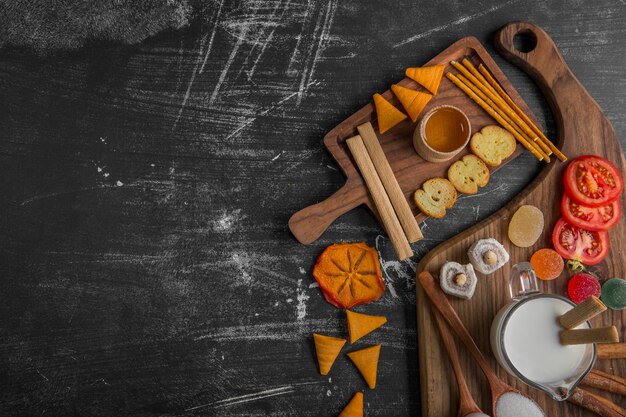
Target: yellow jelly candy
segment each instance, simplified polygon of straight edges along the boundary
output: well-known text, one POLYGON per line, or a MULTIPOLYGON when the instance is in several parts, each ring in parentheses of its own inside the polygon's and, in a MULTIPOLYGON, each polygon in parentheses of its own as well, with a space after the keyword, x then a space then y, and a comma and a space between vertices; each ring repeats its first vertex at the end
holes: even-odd
POLYGON ((539 238, 544 228, 544 217, 542 211, 536 207, 531 205, 523 205, 515 212, 510 221, 508 231, 508 236, 511 242, 515 245, 522 248, 532 246, 539 238))

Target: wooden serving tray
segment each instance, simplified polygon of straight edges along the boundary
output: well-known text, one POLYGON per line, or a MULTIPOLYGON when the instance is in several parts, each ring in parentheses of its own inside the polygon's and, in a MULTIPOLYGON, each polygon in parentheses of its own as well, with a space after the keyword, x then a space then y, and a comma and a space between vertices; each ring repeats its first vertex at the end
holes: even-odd
MULTIPOLYGON (((507 374, 494 360, 489 344, 489 333, 492 320, 496 313, 508 300, 507 284, 510 268, 514 263, 526 261, 536 249, 550 247, 552 229, 560 214, 560 200, 563 192, 562 175, 566 164, 557 161, 545 166, 532 183, 502 209, 488 218, 435 248, 422 259, 417 268, 418 272, 426 270, 436 273, 446 260, 468 263, 467 249, 476 240, 482 238, 497 238, 511 254, 511 262, 490 277, 480 277, 473 299, 465 301, 448 297, 478 345, 500 377, 537 401, 547 416, 589 416, 593 414, 573 404, 556 402, 541 392, 530 388, 507 374), (511 244, 507 236, 508 221, 521 204, 531 204, 541 208, 545 217, 545 229, 539 240, 533 247, 522 249, 511 244)), ((537 83, 549 102, 556 120, 559 147, 570 159, 587 154, 600 155, 612 161, 626 179, 626 164, 620 143, 613 128, 599 107, 571 72, 550 37, 540 27, 527 23, 511 23, 500 30, 495 37, 496 47, 502 55, 528 73, 537 83), (521 53, 513 46, 513 38, 517 33, 536 41, 535 49, 527 53, 521 53)), ((417 297, 418 337, 422 408, 424 416, 456 416, 458 401, 456 383, 438 334, 433 324, 427 299, 418 284, 417 297)), ((626 219, 622 219, 610 233, 610 252, 605 262, 608 277, 625 277, 624 257, 626 253, 626 219)), ((484 411, 491 415, 491 400, 485 378, 464 349, 460 349, 462 363, 471 391, 484 411)), ((624 334, 625 312, 610 310, 592 320, 593 326, 616 325, 620 334, 624 334)), ((626 378, 626 360, 604 360, 597 362, 596 369, 626 378)), ((567 281, 563 276, 553 281, 539 283, 543 292, 564 294, 567 281)), ((600 393, 620 406, 626 407, 626 398, 600 393)), ((623 205, 625 201, 623 192, 621 199, 623 205)))
MULTIPOLYGON (((366 204, 377 216, 374 204, 347 148, 344 140, 358 133, 356 127, 371 120, 377 132, 374 106, 370 103, 352 115, 330 131, 324 138, 324 144, 346 176, 346 183, 336 192, 325 200, 296 212, 289 220, 289 228, 298 241, 305 244, 311 243, 321 236, 331 223, 341 215, 362 204, 366 204)), ((431 163, 424 160, 415 151, 412 143, 413 133, 416 125, 408 118, 383 135, 378 135, 383 149, 402 190, 419 222, 426 218, 414 205, 412 195, 426 179, 445 176, 448 168, 453 162, 431 163)), ((426 65, 447 64, 446 71, 454 69, 448 63, 452 60, 461 61, 465 56, 476 64, 483 63, 490 71, 520 108, 536 121, 526 104, 478 40, 472 36, 458 41, 429 61, 426 65)), ((424 114, 432 107, 442 104, 454 105, 462 109, 470 120, 473 133, 486 125, 496 123, 491 117, 444 76, 437 94, 424 109, 424 114)), ((403 108, 391 91, 388 90, 382 95, 398 108, 403 108)), ((414 89, 422 89, 415 82, 407 77, 397 84, 414 89)), ((519 144, 514 154, 502 163, 507 163, 520 154, 523 149, 519 144)), ((469 146, 454 159, 458 159, 469 152, 469 146)))

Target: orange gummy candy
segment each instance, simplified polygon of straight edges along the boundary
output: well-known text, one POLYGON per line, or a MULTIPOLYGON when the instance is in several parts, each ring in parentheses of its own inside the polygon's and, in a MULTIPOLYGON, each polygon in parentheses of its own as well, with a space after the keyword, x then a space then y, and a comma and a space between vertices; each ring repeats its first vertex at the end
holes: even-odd
POLYGON ((534 269, 537 277, 543 280, 552 280, 560 276, 564 268, 564 262, 562 257, 553 249, 544 248, 537 251, 531 256, 530 262, 534 269))

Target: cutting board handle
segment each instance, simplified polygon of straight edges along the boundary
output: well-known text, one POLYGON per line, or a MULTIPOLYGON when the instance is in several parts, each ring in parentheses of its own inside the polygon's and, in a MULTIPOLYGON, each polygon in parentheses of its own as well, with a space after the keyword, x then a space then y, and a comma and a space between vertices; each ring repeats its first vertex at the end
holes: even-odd
POLYGON ((554 42, 546 32, 538 26, 528 22, 512 22, 501 28, 495 35, 495 46, 499 53, 530 75, 538 85, 552 109, 554 114, 558 136, 557 146, 562 147, 563 131, 563 115, 567 114, 570 106, 587 106, 601 111, 599 107, 576 78, 567 65, 554 42), (520 37, 517 44, 521 46, 520 50, 516 45, 516 37, 520 37))
POLYGON ((293 214, 289 220, 288 224, 291 231, 295 238, 302 244, 309 244, 318 239, 337 218, 364 202, 360 197, 358 191, 358 186, 354 186, 349 179, 343 186, 328 198, 316 204, 307 207, 293 214))
POLYGON ((545 93, 547 89, 555 86, 563 75, 572 75, 553 40, 541 27, 528 22, 512 22, 501 28, 495 35, 495 48, 507 59, 531 75, 545 93))

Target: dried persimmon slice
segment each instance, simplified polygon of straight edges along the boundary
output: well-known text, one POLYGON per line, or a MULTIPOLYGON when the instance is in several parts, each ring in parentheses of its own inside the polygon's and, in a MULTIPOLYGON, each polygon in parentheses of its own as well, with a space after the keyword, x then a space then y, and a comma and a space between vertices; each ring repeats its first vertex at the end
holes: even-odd
POLYGON ((329 303, 339 308, 347 308, 368 303, 379 299, 385 291, 385 285, 383 281, 377 251, 364 243, 340 243, 331 245, 324 250, 317 260, 313 270, 313 274, 324 296, 329 303))

